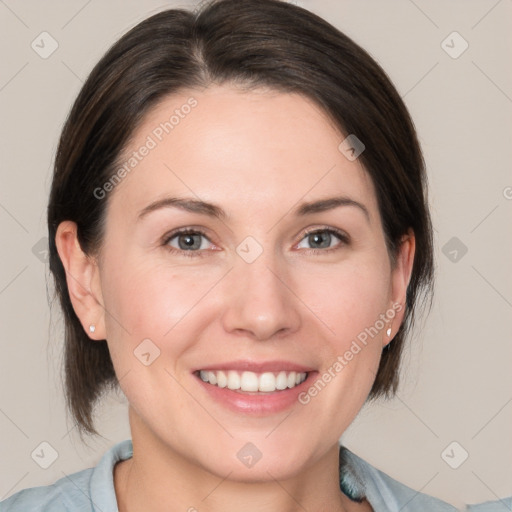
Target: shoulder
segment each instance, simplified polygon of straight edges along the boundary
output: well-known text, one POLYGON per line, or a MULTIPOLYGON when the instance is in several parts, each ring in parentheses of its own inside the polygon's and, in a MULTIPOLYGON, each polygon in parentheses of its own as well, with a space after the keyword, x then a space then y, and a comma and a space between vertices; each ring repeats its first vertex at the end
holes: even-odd
POLYGON ((0 512, 75 512, 117 510, 117 504, 113 480, 113 470, 116 462, 127 459, 133 455, 131 440, 127 440, 115 445, 105 453, 96 467, 83 470, 63 477, 51 485, 30 488, 19 491, 0 503, 0 512))
POLYGON ((376 512, 416 512, 420 510, 440 512, 457 512, 456 508, 441 500, 415 490, 401 483, 370 464, 346 448, 341 445, 340 450, 340 485, 343 484, 355 498, 359 496, 365 496, 376 512))
POLYGON ((512 496, 494 501, 488 501, 483 503, 470 505, 467 506, 467 512, 497 512, 501 510, 505 511, 512 510, 512 496))
POLYGON ((90 501, 88 495, 80 492, 87 489, 93 469, 91 468, 73 474, 62 478, 50 485, 37 487, 27 488, 16 493, 0 503, 0 512, 46 512, 86 510, 90 510, 90 501))

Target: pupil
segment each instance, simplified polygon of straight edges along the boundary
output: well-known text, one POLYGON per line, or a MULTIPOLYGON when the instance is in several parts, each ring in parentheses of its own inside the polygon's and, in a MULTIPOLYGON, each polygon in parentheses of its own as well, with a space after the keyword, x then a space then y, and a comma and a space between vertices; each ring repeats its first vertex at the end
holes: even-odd
POLYGON ((313 244, 321 243, 323 238, 327 243, 322 244, 322 247, 329 247, 330 243, 330 234, 325 234, 325 236, 321 234, 317 233, 311 235, 313 242, 313 244))
POLYGON ((184 241, 183 245, 185 249, 193 248, 194 246, 195 241, 194 240, 194 236, 198 237, 197 236, 199 235, 195 235, 187 234, 186 235, 182 235, 181 241, 182 239, 184 241))

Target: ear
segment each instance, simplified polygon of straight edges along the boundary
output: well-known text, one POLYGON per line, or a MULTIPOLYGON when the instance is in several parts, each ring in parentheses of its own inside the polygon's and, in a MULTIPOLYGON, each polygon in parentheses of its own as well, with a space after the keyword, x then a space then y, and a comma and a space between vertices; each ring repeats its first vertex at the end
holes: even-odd
POLYGON ((384 336, 384 346, 390 342, 396 334, 402 323, 405 314, 406 306, 406 294, 412 271, 415 252, 415 236, 413 230, 409 229, 407 234, 402 237, 396 260, 395 267, 392 271, 391 290, 391 307, 396 313, 393 319, 386 326, 386 330, 391 327, 391 333, 384 336))
POLYGON ((55 240, 58 253, 65 269, 67 285, 71 302, 75 312, 80 320, 85 331, 91 339, 100 340, 106 339, 103 300, 101 292, 100 274, 96 261, 85 254, 82 250, 77 237, 77 228, 76 223, 69 221, 64 221, 59 224, 56 234, 55 240), (95 326, 94 332, 89 331, 90 324, 95 326))

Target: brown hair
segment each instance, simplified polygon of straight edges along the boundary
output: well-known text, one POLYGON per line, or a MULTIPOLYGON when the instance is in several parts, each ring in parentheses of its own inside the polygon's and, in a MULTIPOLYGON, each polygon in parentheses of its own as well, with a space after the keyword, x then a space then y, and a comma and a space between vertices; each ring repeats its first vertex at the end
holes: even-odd
POLYGON ((279 0, 213 0, 195 12, 177 9, 163 11, 139 23, 116 42, 94 67, 73 105, 62 131, 56 156, 48 212, 50 270, 55 280, 55 291, 65 315, 65 388, 67 405, 82 432, 97 434, 93 424, 93 406, 102 393, 118 385, 106 341, 92 341, 84 331, 70 301, 64 269, 56 248, 55 237, 58 225, 66 219, 77 223, 78 239, 83 251, 92 256, 98 253, 102 242, 107 199, 99 200, 93 192, 113 175, 122 152, 145 114, 167 95, 189 88, 202 88, 214 83, 232 83, 248 88, 264 86, 278 91, 300 93, 316 102, 345 135, 354 134, 367 146, 359 158, 374 184, 390 259, 393 264, 403 235, 412 227, 416 238, 416 251, 411 278, 407 291, 404 321, 394 338, 384 351, 369 399, 393 395, 397 389, 399 364, 405 339, 416 317, 420 294, 432 303, 434 271, 432 229, 428 207, 425 165, 413 123, 403 102, 387 75, 365 50, 323 19, 306 10, 279 0))

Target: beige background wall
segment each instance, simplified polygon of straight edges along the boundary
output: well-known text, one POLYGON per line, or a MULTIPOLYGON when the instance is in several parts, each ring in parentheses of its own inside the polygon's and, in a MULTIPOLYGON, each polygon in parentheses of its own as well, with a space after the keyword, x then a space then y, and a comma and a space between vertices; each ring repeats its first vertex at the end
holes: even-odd
MULTIPOLYGON (((368 50, 389 73, 411 112, 420 135, 430 176, 432 213, 435 226, 438 285, 434 308, 404 359, 403 382, 396 399, 366 407, 341 440, 367 461, 408 485, 456 504, 498 499, 512 494, 512 259, 511 222, 512 215, 511 132, 512 97, 511 42, 512 1, 304 0, 295 2, 323 16, 368 50), (445 459, 456 465, 467 450, 469 457, 455 470, 444 461, 442 452, 454 441, 458 443, 445 459), (470 46, 455 59, 465 43, 451 32, 457 31, 470 46)), ((101 454, 114 443, 129 436, 124 397, 111 396, 99 410, 98 427, 104 436, 83 447, 66 417, 61 390, 60 367, 62 332, 57 308, 50 317, 47 295, 48 266, 44 261, 45 213, 53 159, 60 128, 76 94, 95 62, 120 35, 145 17, 167 7, 194 5, 183 1, 68 1, 6 0, 0 3, 1 64, 0 71, 0 181, 0 319, 1 323, 0 394, 0 499, 28 486, 48 484, 69 473, 97 464, 101 454), (58 458, 46 471, 36 464, 30 454, 46 440, 58 452, 58 458), (45 30, 59 43, 56 51, 44 60, 30 45, 45 30)))

